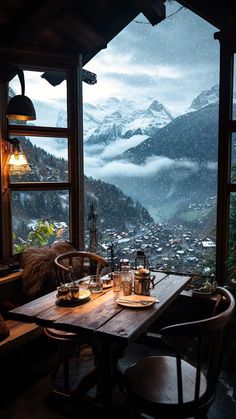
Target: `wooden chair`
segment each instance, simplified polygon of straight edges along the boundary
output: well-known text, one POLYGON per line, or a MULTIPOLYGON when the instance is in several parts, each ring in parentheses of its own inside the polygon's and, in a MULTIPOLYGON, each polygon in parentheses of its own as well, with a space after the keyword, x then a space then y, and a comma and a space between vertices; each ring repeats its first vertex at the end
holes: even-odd
MULTIPOLYGON (((235 304, 234 298, 228 290, 218 287, 216 291, 217 300, 216 309, 212 316, 201 320, 172 325, 165 327, 160 331, 162 338, 174 351, 175 355, 146 356, 127 368, 124 373, 124 381, 127 399, 131 404, 130 418, 138 416, 141 412, 156 418, 186 418, 190 417, 201 418, 206 418, 208 410, 214 400, 221 363, 225 332, 234 310, 235 304)), ((157 345, 159 340, 158 336, 157 345)))
MULTIPOLYGON (((104 258, 94 253, 83 251, 70 251, 72 252, 67 252, 60 255, 55 258, 55 263, 58 273, 59 283, 65 283, 70 282, 71 278, 70 277, 71 267, 76 279, 80 279, 87 275, 96 273, 101 274, 103 268, 108 267, 108 261, 104 258)), ((46 336, 59 344, 59 351, 58 358, 52 373, 52 377, 56 378, 59 368, 63 365, 63 391, 66 393, 70 393, 70 384, 69 363, 70 357, 73 347, 76 347, 77 356, 79 356, 81 348, 85 345, 92 345, 92 342, 89 342, 88 339, 75 333, 66 332, 51 328, 43 328, 46 336)), ((94 383, 95 375, 93 370, 91 373, 91 387, 94 383)), ((90 382, 87 378, 85 382, 90 382)))
POLYGON ((69 271, 71 266, 77 280, 87 275, 92 274, 101 274, 103 268, 108 267, 108 261, 104 258, 94 253, 83 251, 70 251, 72 252, 67 252, 60 255, 55 258, 55 263, 57 267, 58 271, 58 275, 61 283, 65 283, 70 281, 69 271))

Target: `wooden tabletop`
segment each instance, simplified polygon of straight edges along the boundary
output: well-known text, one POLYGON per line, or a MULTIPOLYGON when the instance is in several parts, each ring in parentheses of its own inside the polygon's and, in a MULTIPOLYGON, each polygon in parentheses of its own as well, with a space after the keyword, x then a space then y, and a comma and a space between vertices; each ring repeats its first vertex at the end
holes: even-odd
POLYGON ((96 294, 91 294, 89 301, 81 305, 74 307, 60 307, 55 304, 56 298, 56 291, 14 309, 8 312, 8 318, 26 322, 34 322, 39 325, 43 326, 52 327, 62 330, 83 333, 88 336, 96 336, 103 340, 127 344, 133 341, 145 331, 174 300, 186 286, 190 280, 190 276, 182 276, 157 272, 152 272, 155 276, 155 288, 151 290, 151 296, 155 297, 160 301, 151 306, 142 308, 124 307, 117 304, 116 299, 124 294, 122 292, 113 292, 112 288, 105 289, 102 293, 96 294))

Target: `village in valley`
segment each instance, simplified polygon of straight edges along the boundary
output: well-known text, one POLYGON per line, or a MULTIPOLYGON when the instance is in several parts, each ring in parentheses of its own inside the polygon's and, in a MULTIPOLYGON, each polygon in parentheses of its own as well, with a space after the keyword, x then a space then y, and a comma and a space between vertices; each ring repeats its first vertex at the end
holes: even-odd
MULTIPOLYGON (((172 225, 168 223, 160 223, 150 222, 134 227, 122 232, 118 232, 111 228, 97 231, 89 232, 96 235, 97 251, 109 260, 111 259, 111 248, 114 253, 114 257, 118 267, 120 259, 128 259, 133 266, 137 250, 142 250, 146 255, 150 269, 178 273, 187 273, 209 275, 214 271, 215 249, 215 238, 202 235, 201 230, 191 229, 183 224, 172 225)), ((200 212, 204 210, 203 204, 195 204, 188 209, 200 212)), ((215 197, 211 197, 204 205, 211 207, 215 204, 215 197)), ((89 233, 87 230, 86 237, 87 244, 89 240, 89 233)))

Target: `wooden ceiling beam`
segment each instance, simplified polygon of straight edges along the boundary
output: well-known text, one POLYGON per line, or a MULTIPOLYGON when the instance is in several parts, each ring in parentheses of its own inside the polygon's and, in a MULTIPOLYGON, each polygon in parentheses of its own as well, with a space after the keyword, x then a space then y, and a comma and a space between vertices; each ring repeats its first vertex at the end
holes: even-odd
POLYGON ((62 33, 75 44, 77 44, 79 49, 90 49, 92 50, 98 48, 102 49, 107 47, 107 41, 103 33, 101 32, 81 15, 73 15, 70 13, 66 13, 60 21, 59 20, 55 22, 54 30, 59 30, 60 33, 62 33))
POLYGON ((42 32, 48 28, 52 25, 55 19, 63 13, 65 9, 67 10, 71 3, 71 0, 59 0, 53 1, 40 3, 39 9, 34 12, 26 22, 22 23, 22 25, 14 31, 14 26, 13 29, 13 43, 30 44, 32 45, 42 32))
POLYGON ((221 0, 207 0, 209 1, 203 0, 176 0, 179 4, 187 8, 208 22, 214 26, 219 29, 224 29, 225 26, 231 29, 235 27, 236 3, 231 1, 230 7, 225 1, 221 0), (228 12, 231 8, 231 13, 228 12))
POLYGON ((138 9, 140 10, 153 26, 159 23, 166 18, 166 13, 165 0, 130 0, 134 5, 138 9))

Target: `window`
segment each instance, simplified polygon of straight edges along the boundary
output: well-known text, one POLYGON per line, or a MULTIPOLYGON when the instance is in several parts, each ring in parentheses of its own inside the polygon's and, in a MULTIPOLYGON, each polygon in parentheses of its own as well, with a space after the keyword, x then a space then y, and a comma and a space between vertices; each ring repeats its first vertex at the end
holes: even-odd
MULTIPOLYGON (((89 64, 98 77, 97 87, 84 86, 84 147, 86 216, 85 225, 86 245, 90 247, 88 215, 92 204, 96 218, 96 231, 91 227, 91 232, 96 238, 98 251, 108 258, 113 242, 117 259, 128 258, 133 262, 136 251, 142 249, 147 255, 150 267, 155 269, 176 272, 188 272, 210 275, 215 269, 216 242, 215 237, 216 219, 219 82, 218 77, 219 65, 218 44, 214 39, 215 28, 186 9, 182 9, 153 28, 142 15, 134 20, 110 43, 108 49, 99 53, 89 64)), ((167 5, 167 16, 177 11, 179 5, 170 1, 167 5)))
MULTIPOLYGON (((227 283, 235 287, 236 279, 236 259, 235 255, 236 235, 236 170, 236 127, 235 123, 236 115, 235 101, 236 93, 235 89, 236 81, 236 74, 235 55, 232 51, 231 57, 233 64, 233 76, 232 113, 232 117, 233 123, 230 124, 229 136, 230 140, 230 152, 231 160, 229 165, 230 169, 229 192, 228 191, 229 209, 229 215, 228 224, 226 227, 228 230, 228 248, 226 268, 227 274, 227 283)), ((229 124, 231 117, 229 114, 229 124)))
MULTIPOLYGON (((82 110, 77 103, 81 103, 81 62, 66 56, 62 63, 61 57, 45 57, 45 62, 48 66, 43 67, 41 62, 37 64, 37 58, 35 58, 33 66, 28 58, 16 55, 13 59, 14 67, 18 61, 19 69, 24 70, 25 84, 25 93, 33 102, 36 112, 37 119, 33 121, 8 121, 6 138, 19 140, 22 149, 27 157, 31 170, 21 174, 11 174, 5 163, 4 170, 5 175, 3 201, 6 221, 1 232, 1 237, 3 241, 3 257, 8 257, 13 253, 20 253, 27 245, 50 245, 55 239, 66 239, 72 241, 75 247, 83 249, 83 236, 81 232, 83 228, 83 220, 78 215, 83 213, 83 182, 81 156, 81 151, 78 146, 82 136, 82 127, 81 120, 82 110), (78 98, 74 92, 79 91, 78 98), (22 62, 27 64, 22 66, 22 62)), ((8 89, 9 98, 17 94, 21 94, 18 75, 9 82, 8 89)))
MULTIPOLYGON (((17 136, 31 166, 31 171, 24 174, 10 176, 12 226, 13 252, 22 251, 27 245, 46 245, 58 238, 70 239, 69 196, 68 182, 70 178, 68 168, 68 138, 57 138, 46 136, 43 129, 40 136, 17 136), (57 184, 61 186, 57 190, 57 184), (47 190, 48 186, 51 190, 47 190)), ((67 129, 67 80, 63 81, 59 88, 52 85, 41 76, 46 73, 38 72, 24 71, 25 83, 30 94, 30 98, 35 105, 37 117, 36 121, 13 121, 9 128, 10 133, 15 124, 26 130, 33 126, 47 126, 67 129)), ((9 83, 9 96, 13 96, 18 93, 16 77, 9 83)), ((67 77, 65 73, 61 73, 62 79, 67 77)), ((54 73, 50 72, 48 74, 52 77, 54 73)))
MULTIPOLYGON (((67 128, 67 80, 66 82, 67 77, 65 72, 41 71, 32 71, 24 70, 25 86, 25 95, 30 97, 34 105, 37 117, 37 121, 27 121, 27 125, 33 125, 49 127, 67 128), (54 85, 60 81, 61 81, 58 85, 54 85)), ((21 86, 17 75, 9 82, 9 95, 10 97, 21 94, 21 86)), ((22 125, 22 121, 14 121, 14 124, 18 125, 22 125)))

